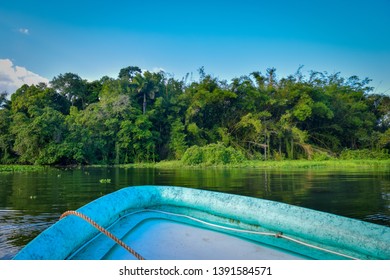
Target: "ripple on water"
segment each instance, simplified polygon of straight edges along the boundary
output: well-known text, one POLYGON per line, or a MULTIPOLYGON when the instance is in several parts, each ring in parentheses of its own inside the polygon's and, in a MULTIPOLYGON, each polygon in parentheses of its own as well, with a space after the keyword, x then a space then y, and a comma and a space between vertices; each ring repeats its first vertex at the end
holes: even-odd
POLYGON ((376 224, 389 225, 390 223, 390 216, 385 214, 380 213, 376 213, 378 214, 367 215, 364 220, 368 222, 374 223, 376 224))
POLYGON ((34 214, 24 212, 26 211, 2 209, 0 212, 0 260, 12 259, 22 247, 34 238, 40 233, 58 220, 58 215, 56 215, 45 213, 38 213, 34 214))

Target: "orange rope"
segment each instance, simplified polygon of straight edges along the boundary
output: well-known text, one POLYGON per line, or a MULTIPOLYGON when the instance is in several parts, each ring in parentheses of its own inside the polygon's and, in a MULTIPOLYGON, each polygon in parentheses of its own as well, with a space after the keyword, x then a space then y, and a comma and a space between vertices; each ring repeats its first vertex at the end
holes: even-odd
POLYGON ((142 256, 135 251, 121 240, 115 236, 113 234, 102 227, 90 218, 87 216, 79 212, 75 211, 66 211, 61 215, 60 220, 65 217, 69 215, 74 215, 79 217, 83 219, 89 223, 101 232, 103 233, 112 239, 117 243, 124 248, 133 255, 139 260, 145 260, 142 256))

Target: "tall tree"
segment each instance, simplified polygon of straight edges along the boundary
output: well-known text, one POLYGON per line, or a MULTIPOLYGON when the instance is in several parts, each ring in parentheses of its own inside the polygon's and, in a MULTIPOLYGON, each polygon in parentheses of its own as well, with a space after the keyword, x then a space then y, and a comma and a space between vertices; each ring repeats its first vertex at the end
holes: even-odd
POLYGON ((129 67, 122 68, 119 73, 118 78, 123 80, 132 81, 132 80, 137 74, 141 74, 142 72, 140 68, 136 66, 127 66, 129 67))
POLYGON ((9 105, 3 107, 2 109, 0 106, 0 163, 11 163, 13 160, 14 153, 13 152, 13 144, 14 140, 13 136, 10 132, 11 124, 12 117, 11 112, 7 107, 9 107, 9 105))
POLYGON ((54 89, 60 94, 66 98, 72 105, 80 109, 84 109, 88 104, 87 102, 89 94, 87 90, 87 82, 80 77, 76 74, 72 73, 64 73, 66 74, 61 74, 53 78, 50 83, 53 89, 54 89))
POLYGON ((6 97, 8 97, 8 93, 7 92, 3 92, 1 93, 0 94, 0 109, 10 109, 10 105, 11 103, 9 99, 6 97))
POLYGON ((148 100, 155 100, 157 94, 163 90, 164 84, 163 85, 164 78, 163 73, 152 73, 147 71, 142 74, 136 74, 132 80, 132 84, 135 88, 137 100, 142 100, 142 102, 137 101, 142 104, 142 111, 144 115, 146 113, 148 100))

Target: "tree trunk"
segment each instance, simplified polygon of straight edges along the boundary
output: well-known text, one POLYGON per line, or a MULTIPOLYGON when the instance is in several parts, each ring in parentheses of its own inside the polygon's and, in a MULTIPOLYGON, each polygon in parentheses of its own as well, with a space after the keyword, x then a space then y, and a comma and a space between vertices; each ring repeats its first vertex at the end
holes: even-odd
POLYGON ((147 113, 146 112, 146 93, 144 93, 143 100, 143 114, 147 113))
POLYGON ((115 145, 115 154, 116 152, 115 160, 115 164, 118 165, 119 163, 119 157, 120 159, 119 154, 120 151, 118 142, 116 142, 115 145))
POLYGON ((294 140, 295 139, 291 138, 291 148, 290 146, 291 150, 291 159, 294 159, 294 155, 293 157, 294 153, 294 140))
POLYGON ((270 159, 270 136, 268 133, 267 138, 267 144, 266 142, 267 146, 266 146, 268 150, 268 159, 270 159))
POLYGON ((265 134, 265 138, 264 149, 264 159, 267 160, 267 134, 265 134))
POLYGON ((282 139, 283 138, 279 137, 279 153, 280 157, 282 153, 282 139))

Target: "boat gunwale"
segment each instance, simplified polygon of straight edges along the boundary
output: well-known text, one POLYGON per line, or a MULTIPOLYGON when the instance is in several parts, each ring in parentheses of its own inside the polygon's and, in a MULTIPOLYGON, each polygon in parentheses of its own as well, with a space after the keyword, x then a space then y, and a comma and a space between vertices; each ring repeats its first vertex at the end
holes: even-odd
MULTIPOLYGON (((218 216, 265 228, 271 231, 278 231, 305 239, 350 251, 356 251, 364 257, 375 259, 390 259, 389 241, 390 237, 390 228, 344 217, 291 205, 262 199, 196 189, 168 186, 139 186, 124 188, 95 200, 76 210, 86 215, 104 227, 108 227, 122 216, 134 210, 169 205, 191 209, 197 209, 218 216)), ((98 234, 95 229, 77 217, 66 217, 43 232, 20 251, 13 259, 65 259, 71 255, 89 240, 98 234)))

